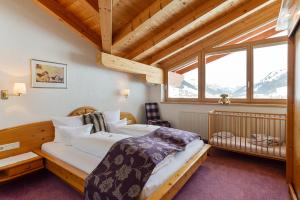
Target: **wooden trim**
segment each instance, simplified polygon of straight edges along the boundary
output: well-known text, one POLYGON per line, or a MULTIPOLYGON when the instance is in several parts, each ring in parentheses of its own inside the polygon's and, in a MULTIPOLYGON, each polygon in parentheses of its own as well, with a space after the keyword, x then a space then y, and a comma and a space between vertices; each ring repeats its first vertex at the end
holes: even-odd
POLYGON ((153 66, 147 65, 130 60, 116 56, 108 54, 102 52, 98 52, 97 55, 97 64, 98 64, 105 67, 118 71, 130 73, 143 75, 146 77, 146 81, 150 83, 158 84, 162 84, 163 82, 163 69, 159 68, 153 66))
POLYGON ((24 125, 19 126, 11 128, 0 130, 0 144, 5 144, 17 142, 20 142, 20 148, 0 152, 0 159, 32 151, 34 149, 40 148, 42 144, 46 142, 53 141, 54 137, 54 127, 50 121, 46 121, 44 122, 40 122, 24 125))
POLYGON ((291 183, 293 179, 293 164, 294 166, 293 160, 294 154, 293 156, 294 146, 294 123, 295 95, 295 43, 294 39, 296 38, 292 37, 288 39, 289 47, 288 52, 289 50, 288 79, 288 93, 287 112, 287 116, 288 120, 287 125, 287 162, 286 171, 287 183, 291 183))
POLYGON ((41 156, 38 156, 28 159, 20 161, 15 163, 0 167, 0 171, 2 171, 8 169, 24 164, 29 163, 33 161, 35 161, 41 159, 41 156))
POLYGON ((172 176, 150 196, 147 200, 172 200, 173 198, 177 193, 184 185, 198 168, 203 164, 207 157, 207 153, 209 150, 211 146, 207 144, 205 144, 201 150, 200 152, 195 155, 182 167, 172 176))
POLYGON ((74 30, 98 48, 101 48, 101 43, 100 36, 94 31, 82 23, 80 21, 75 15, 65 10, 65 8, 56 1, 44 0, 34 0, 37 4, 44 8, 61 21, 65 22, 68 25, 74 30))
POLYGON ((291 200, 299 200, 297 197, 296 193, 292 185, 293 184, 288 184, 289 191, 290 197, 291 195, 291 200))
POLYGON ((233 148, 217 146, 218 145, 212 145, 211 143, 212 148, 215 148, 228 151, 238 153, 249 155, 262 158, 266 158, 274 160, 282 161, 285 162, 286 160, 287 159, 278 156, 274 156, 261 154, 257 153, 249 152, 249 151, 247 152, 233 148))
POLYGON ((254 12, 259 10, 273 2, 265 0, 250 0, 245 2, 240 6, 234 10, 226 14, 219 17, 203 27, 198 28, 198 29, 185 37, 184 40, 180 40, 167 46, 167 47, 151 56, 140 61, 149 64, 153 64, 158 63, 170 57, 202 40, 204 40, 208 35, 215 34, 227 28, 234 23, 237 22, 247 17, 254 12))
POLYGON ((263 39, 255 41, 244 42, 240 44, 234 44, 226 45, 219 47, 209 47, 204 49, 205 53, 213 53, 224 52, 227 50, 232 50, 236 49, 237 50, 249 47, 250 46, 268 45, 275 44, 279 43, 288 42, 288 38, 285 36, 282 37, 272 38, 263 39))
MULTIPOLYGON (((160 200, 172 199, 175 195, 183 186, 197 169, 200 167, 207 157, 207 153, 211 145, 205 144, 201 150, 197 153, 188 161, 173 175, 158 189, 146 200, 157 200, 162 199, 160 200)), ((33 152, 41 156, 45 159, 45 167, 50 171, 59 177, 78 191, 82 193, 84 192, 84 183, 86 178, 88 174, 77 168, 47 153, 38 149, 33 152)))
POLYGON ((216 102, 217 101, 213 102, 197 101, 187 101, 173 100, 175 101, 165 100, 167 101, 162 101, 159 103, 164 104, 180 104, 203 105, 209 105, 229 107, 234 106, 241 106, 264 107, 274 107, 285 108, 288 106, 285 104, 277 104, 271 103, 267 104, 255 103, 235 103, 235 102, 228 105, 222 105, 216 102))
POLYGON ((73 188, 82 193, 83 193, 84 189, 84 181, 88 175, 88 174, 81 170, 51 155, 39 149, 35 149, 34 152, 45 159, 45 168, 47 169, 72 186, 73 188))
POLYGON ((107 53, 111 53, 112 47, 112 0, 98 0, 99 7, 100 23, 101 32, 102 46, 102 50, 107 53))

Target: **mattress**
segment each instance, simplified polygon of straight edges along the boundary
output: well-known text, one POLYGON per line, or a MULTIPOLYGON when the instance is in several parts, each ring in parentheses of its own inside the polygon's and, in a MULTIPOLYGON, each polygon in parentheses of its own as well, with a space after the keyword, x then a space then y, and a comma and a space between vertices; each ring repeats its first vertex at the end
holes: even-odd
MULTIPOLYGON (((185 151, 180 152, 175 155, 175 159, 172 159, 168 165, 162 167, 154 174, 152 174, 144 187, 141 194, 141 199, 146 199, 168 179, 172 175, 178 170, 189 160, 198 152, 201 150, 204 145, 203 140, 196 140, 187 145, 185 151)), ((48 142, 42 145, 42 150, 48 153, 85 172, 89 174, 95 169, 104 157, 105 155, 96 156, 82 151, 72 146, 67 146, 61 143, 48 142)))
POLYGON ((246 150, 247 152, 254 153, 264 154, 272 156, 285 157, 286 155, 286 145, 284 144, 276 146, 274 146, 264 147, 249 143, 248 138, 242 137, 232 137, 228 138, 212 137, 210 140, 210 144, 223 147, 225 148, 229 148, 242 151, 246 150))

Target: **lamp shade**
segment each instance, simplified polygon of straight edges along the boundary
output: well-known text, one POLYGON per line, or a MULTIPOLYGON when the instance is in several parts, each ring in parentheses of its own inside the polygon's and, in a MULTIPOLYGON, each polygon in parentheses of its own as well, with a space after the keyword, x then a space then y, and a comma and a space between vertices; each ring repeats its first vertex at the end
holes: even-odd
POLYGON ((122 95, 126 97, 128 97, 130 93, 130 89, 123 89, 121 92, 122 95))
POLYGON ((26 84, 24 83, 15 83, 14 85, 13 92, 14 94, 20 96, 26 94, 26 84))

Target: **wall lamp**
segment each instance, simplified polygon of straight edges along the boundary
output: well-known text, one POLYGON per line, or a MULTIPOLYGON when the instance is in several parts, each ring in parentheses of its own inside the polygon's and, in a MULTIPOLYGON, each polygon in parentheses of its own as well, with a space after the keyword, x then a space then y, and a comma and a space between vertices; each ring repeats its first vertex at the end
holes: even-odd
POLYGON ((125 97, 125 98, 129 98, 128 97, 130 93, 130 89, 124 89, 122 90, 121 91, 121 95, 125 97))
POLYGON ((1 98, 2 100, 6 100, 10 97, 8 96, 18 96, 25 95, 26 93, 26 84, 24 83, 15 83, 14 86, 13 90, 13 94, 9 94, 8 90, 1 90, 1 98))

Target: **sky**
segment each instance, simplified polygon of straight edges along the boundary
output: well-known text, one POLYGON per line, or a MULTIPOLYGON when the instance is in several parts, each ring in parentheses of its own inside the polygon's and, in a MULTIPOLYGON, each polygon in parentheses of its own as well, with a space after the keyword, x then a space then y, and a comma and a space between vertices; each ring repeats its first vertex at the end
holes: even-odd
MULTIPOLYGON (((239 50, 241 51, 234 52, 224 57, 210 63, 206 64, 206 84, 211 85, 220 84, 225 87, 230 87, 241 86, 246 85, 246 81, 247 61, 246 63, 247 54, 246 50, 239 50)), ((255 77, 253 81, 258 82, 267 76, 270 72, 275 71, 282 69, 287 69, 287 44, 280 44, 280 45, 265 47, 258 47, 254 48, 254 71, 255 77)), ((196 69, 185 74, 185 80, 193 79, 197 79, 198 70, 196 69)))

